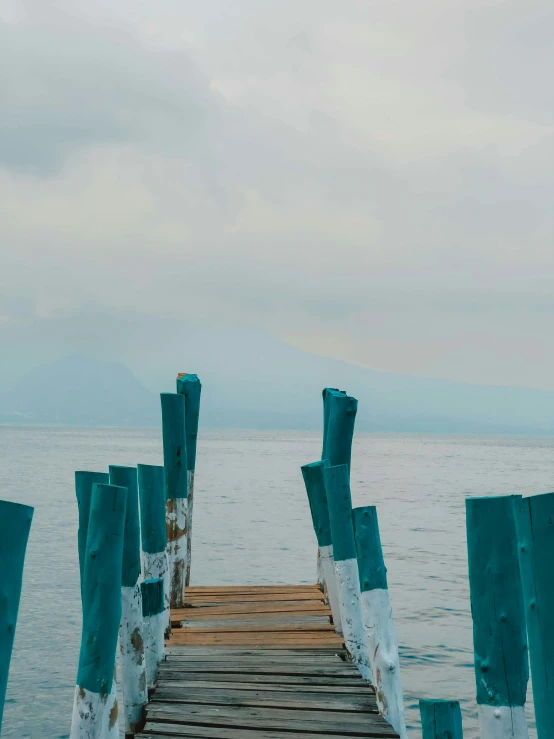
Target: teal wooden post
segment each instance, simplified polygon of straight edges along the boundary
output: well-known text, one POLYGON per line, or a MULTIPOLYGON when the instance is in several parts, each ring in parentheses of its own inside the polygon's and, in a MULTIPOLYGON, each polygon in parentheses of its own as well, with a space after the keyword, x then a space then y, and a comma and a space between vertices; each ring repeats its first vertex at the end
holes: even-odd
POLYGON ((326 388, 324 392, 324 439, 322 459, 328 459, 331 466, 346 464, 350 469, 352 444, 358 401, 342 391, 326 388))
POLYGON ((89 521, 84 561, 82 594, 83 620, 81 646, 72 720, 70 739, 117 739, 119 735, 117 701, 111 703, 110 696, 114 694, 114 674, 117 639, 121 613, 121 574, 126 506, 128 492, 126 488, 94 483, 92 490, 89 521))
POLYGON ((346 645, 349 652, 363 677, 371 681, 370 659, 364 629, 361 606, 361 596, 352 515, 352 508, 348 466, 344 464, 338 466, 324 467, 323 471, 330 521, 341 622, 346 645))
POLYGON ((407 739, 404 711, 397 640, 392 615, 392 609, 388 591, 386 572, 380 537, 376 506, 357 507, 353 511, 353 517, 361 591, 361 604, 368 647, 371 657, 372 681, 375 688, 378 707, 381 714, 403 739, 407 739))
POLYGON ((170 619, 169 600, 170 578, 167 551, 166 516, 164 470, 163 466, 144 465, 137 465, 139 493, 143 574, 145 580, 161 578, 164 583, 164 625, 166 636, 170 636, 170 619))
POLYGON ((34 508, 16 503, 0 500, 0 570, 1 574, 0 595, 0 733, 1 729, 6 692, 20 599, 25 555, 34 508))
POLYGON ((520 501, 518 513, 518 528, 519 552, 529 647, 536 726, 538 739, 552 739, 554 735, 554 576, 553 572, 554 554, 554 492, 525 498, 520 501))
POLYGON ((185 423, 187 462, 188 508, 187 564, 186 568, 185 585, 188 586, 190 582, 192 539, 193 510, 196 454, 201 392, 201 384, 197 374, 180 373, 177 378, 177 392, 185 397, 185 423))
POLYGON ((109 473, 85 471, 75 471, 75 488, 78 507, 79 526, 78 531, 78 548, 80 575, 81 591, 81 599, 83 595, 83 589, 84 575, 83 571, 85 558, 86 542, 88 530, 90 509, 92 490, 94 483, 105 484, 109 484, 109 473))
POLYGON ((463 739, 462 723, 460 705, 458 701, 442 700, 419 700, 422 729, 422 739, 463 739))
POLYGON ((141 592, 138 581, 141 570, 140 561, 141 555, 137 471, 136 467, 109 466, 110 484, 127 488, 128 492, 126 512, 122 566, 121 591, 122 609, 119 636, 120 658, 120 677, 124 701, 125 733, 131 735, 138 732, 143 728, 145 707, 148 701, 142 631, 142 607, 141 592))
POLYGON ((163 443, 166 501, 167 548, 170 575, 170 608, 183 608, 185 603, 188 517, 187 455, 185 429, 185 399, 183 394, 161 393, 163 443))
POLYGON ((528 732, 524 711, 528 678, 527 644, 522 589, 520 576, 515 517, 517 496, 470 498, 466 500, 466 515, 471 607, 473 620, 474 660, 481 739, 527 739, 528 732))
POLYGON ((301 469, 307 493, 315 532, 319 549, 319 561, 323 569, 324 579, 327 589, 327 594, 333 617, 335 628, 338 633, 343 634, 342 630, 334 561, 331 532, 323 472, 324 468, 328 465, 328 461, 324 460, 305 465, 301 469))
POLYGON ((157 680, 159 664, 164 659, 164 633, 165 629, 164 614, 164 603, 163 582, 161 578, 145 580, 141 583, 145 650, 147 685, 150 691, 154 688, 157 680))

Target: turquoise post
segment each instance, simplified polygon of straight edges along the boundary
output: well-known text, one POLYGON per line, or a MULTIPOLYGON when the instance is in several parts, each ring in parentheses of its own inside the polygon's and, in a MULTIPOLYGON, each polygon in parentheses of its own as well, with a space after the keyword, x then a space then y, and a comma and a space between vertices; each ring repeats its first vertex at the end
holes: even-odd
POLYGON ((462 723, 460 705, 458 701, 442 700, 437 700, 419 700, 422 729, 422 739, 463 739, 462 723))
POLYGON ((327 446, 330 409, 330 399, 332 394, 346 395, 345 391, 340 391, 336 388, 324 388, 322 392, 323 402, 323 439, 321 460, 328 459, 327 446))
POLYGON ((322 573, 320 583, 326 591, 330 606, 336 631, 342 635, 342 628, 337 586, 329 515, 323 471, 329 465, 328 460, 324 460, 305 465, 301 469, 307 493, 315 532, 318 544, 318 562, 321 567, 322 573))
POLYGON ((122 563, 122 580, 121 585, 125 587, 134 587, 137 583, 141 571, 140 552, 140 534, 137 468, 131 467, 109 465, 109 479, 112 486, 126 487, 128 491, 125 526, 123 558, 122 563))
POLYGON ((118 713, 113 681, 117 639, 121 613, 121 582, 126 506, 128 493, 126 488, 95 483, 92 489, 88 530, 84 557, 82 597, 83 616, 82 635, 70 739, 81 739, 85 736, 118 736, 118 713), (108 699, 113 695, 113 703, 108 699))
POLYGON ((403 739, 407 738, 404 713, 403 696, 400 677, 400 668, 398 648, 387 584, 386 571, 381 543, 376 506, 354 508, 353 517, 361 591, 361 601, 364 625, 369 651, 372 656, 372 680, 375 688, 378 707, 381 714, 403 739))
POLYGON ((141 552, 137 469, 133 467, 116 466, 110 465, 110 484, 124 487, 128 490, 122 563, 121 594, 121 623, 119 635, 120 655, 119 663, 121 683, 124 700, 125 734, 134 734, 141 730, 144 724, 144 708, 148 700, 142 629, 142 611, 141 592, 138 581, 141 570, 141 552))
POLYGON ((554 552, 554 492, 522 499, 518 511, 518 528, 519 552, 529 647, 536 726, 538 739, 552 739, 554 735, 554 581, 553 574, 554 552))
POLYGON ((141 584, 145 644, 146 674, 148 687, 151 691, 155 686, 158 674, 158 667, 164 655, 164 603, 163 580, 159 578, 145 580, 141 584))
POLYGON ((493 737, 528 737, 524 710, 528 679, 527 642, 522 589, 520 575, 515 515, 520 496, 470 498, 466 500, 466 518, 471 608, 473 621, 474 665, 477 690, 477 700, 482 739, 493 737))
POLYGON ((202 386, 197 374, 180 374, 177 379, 177 393, 183 395, 185 399, 185 422, 187 465, 188 470, 195 470, 200 404, 202 386))
POLYGON ((170 625, 169 598, 170 584, 167 548, 166 513, 166 506, 164 476, 164 468, 160 466, 144 465, 139 464, 137 469, 140 505, 140 514, 142 545, 142 555, 144 579, 162 578, 164 583, 165 611, 164 615, 166 635, 170 636, 170 625))
POLYGON ((185 425, 187 460, 188 513, 187 557, 185 583, 187 587, 190 582, 190 576, 192 553, 192 533, 196 453, 201 391, 201 384, 197 375, 182 373, 177 378, 177 393, 183 395, 185 399, 185 425))
POLYGON ((324 468, 329 466, 328 460, 324 460, 308 464, 301 467, 309 503, 313 525, 319 547, 326 547, 332 545, 330 522, 323 473, 324 468))
POLYGON ((75 471, 75 488, 78 507, 79 526, 78 533, 78 550, 80 574, 81 592, 81 599, 83 595, 83 587, 84 575, 83 570, 85 557, 86 543, 89 521, 90 508, 93 484, 97 483, 102 484, 109 484, 109 473, 85 471, 75 471))
POLYGON ((328 459, 331 466, 346 464, 350 470, 352 444, 358 401, 342 392, 326 388, 324 399, 325 409, 324 414, 327 420, 324 430, 324 445, 322 459, 328 459))
POLYGON ((22 584, 25 555, 34 509, 28 506, 0 500, 0 570, 1 574, 0 593, 0 733, 1 731, 3 714, 8 677, 17 620, 22 584))
POLYGON ((338 466, 324 467, 323 472, 330 522, 341 623, 347 648, 363 677, 370 681, 371 677, 370 661, 364 628, 361 605, 361 595, 352 516, 352 507, 348 464, 343 464, 338 466))
POLYGON ((187 457, 185 427, 185 395, 174 393, 161 393, 163 449, 166 493, 166 499, 186 498, 188 494, 187 481, 187 457))
POLYGON ((164 464, 166 495, 167 550, 170 576, 170 605, 172 609, 183 608, 185 603, 187 560, 188 510, 188 484, 185 424, 185 396, 179 393, 161 393, 164 464))

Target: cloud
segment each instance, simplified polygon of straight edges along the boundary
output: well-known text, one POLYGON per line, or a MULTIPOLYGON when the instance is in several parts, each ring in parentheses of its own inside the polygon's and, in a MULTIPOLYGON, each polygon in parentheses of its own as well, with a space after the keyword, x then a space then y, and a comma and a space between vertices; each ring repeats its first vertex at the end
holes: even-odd
POLYGON ((521 3, 487 0, 438 0, 361 2, 242 0, 196 4, 165 0, 155 3, 12 0, 13 6, 0 20, 0 239, 2 246, 2 315, 7 317, 73 315, 85 310, 137 310, 159 316, 184 313, 217 322, 260 327, 300 344, 373 366, 484 382, 522 379, 537 386, 548 383, 540 337, 552 329, 553 217, 554 111, 541 83, 554 61, 547 41, 554 17, 543 0, 521 3), (537 368, 506 371, 506 346, 527 346, 537 368), (475 369, 459 362, 465 347, 475 369))

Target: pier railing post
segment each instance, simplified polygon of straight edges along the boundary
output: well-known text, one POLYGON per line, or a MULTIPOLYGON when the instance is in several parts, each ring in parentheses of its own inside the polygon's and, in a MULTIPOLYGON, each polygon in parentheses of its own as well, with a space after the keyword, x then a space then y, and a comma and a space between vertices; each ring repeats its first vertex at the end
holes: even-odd
POLYGON ((521 499, 518 507, 517 518, 519 553, 529 647, 536 726, 538 739, 551 739, 554 735, 554 600, 553 574, 554 552, 554 492, 521 499))
POLYGON ((340 609, 337 589, 331 532, 323 472, 328 463, 326 460, 304 465, 301 469, 307 493, 315 532, 319 549, 319 562, 322 568, 324 580, 336 630, 340 635, 342 632, 340 609))
POLYGON ((147 689, 151 690, 155 687, 158 675, 159 664, 164 659, 164 631, 165 633, 163 579, 158 578, 144 580, 141 584, 144 627, 144 635, 147 689))
POLYGON ((170 573, 170 608, 183 608, 185 601, 188 523, 188 507, 187 460, 185 426, 185 398, 182 394, 161 393, 164 468, 166 499, 167 548, 170 573))
POLYGON ((180 373, 177 378, 177 392, 185 396, 185 425, 187 460, 188 506, 187 564, 186 569, 185 585, 189 586, 192 554, 192 535, 195 469, 200 404, 201 390, 201 384, 197 374, 180 373))
POLYGON ((168 638, 170 633, 170 607, 169 600, 170 578, 167 551, 166 513, 165 497, 164 468, 160 466, 139 464, 137 468, 140 510, 141 539, 142 547, 142 564, 143 576, 145 580, 161 578, 163 582, 164 607, 163 611, 164 631, 168 638))
POLYGON ((371 656, 372 680, 376 693, 377 702, 380 713, 403 739, 407 737, 406 731, 398 649, 386 576, 386 572, 379 531, 376 506, 354 508, 353 516, 361 592, 362 611, 369 652, 371 656))
POLYGON ((34 509, 26 505, 0 500, 0 559, 1 585, 0 608, 0 733, 1 729, 6 692, 21 592, 25 555, 34 509))
POLYGON ((83 616, 81 646, 72 720, 70 739, 119 739, 118 708, 114 680, 115 659, 121 612, 121 569, 123 557, 124 532, 127 498, 128 492, 126 488, 94 483, 90 503, 90 512, 82 571, 83 581, 81 587, 83 616))
POLYGON ((78 508, 79 527, 78 528, 78 550, 80 574, 81 594, 81 599, 83 594, 82 590, 84 581, 84 574, 83 570, 85 561, 86 543, 88 531, 92 490, 94 484, 109 484, 109 473, 86 471, 75 471, 75 489, 78 508))
POLYGON ((474 659, 481 739, 528 739, 528 731, 524 711, 528 678, 527 642, 515 520, 516 501, 520 496, 472 498, 466 499, 466 513, 470 592, 473 623, 474 659))
MULTIPOLYGON (((460 705, 458 701, 428 699, 419 701, 422 729, 422 739, 463 739, 462 723, 460 705)), ((502 739, 500 733, 497 739, 502 739)))
POLYGON ((323 470, 332 538, 341 622, 346 646, 354 662, 365 679, 371 682, 371 673, 370 660, 362 617, 360 585, 352 517, 352 508, 348 465, 343 465, 328 467, 323 470))
POLYGON ((352 445, 358 402, 354 397, 348 396, 345 392, 327 388, 323 391, 324 409, 324 426, 322 459, 328 459, 331 466, 346 464, 350 470, 352 445))
POLYGON ((110 484, 126 487, 128 491, 123 548, 121 589, 122 609, 119 636, 120 658, 120 677, 124 703, 125 734, 132 735, 139 732, 143 728, 145 715, 145 707, 148 701, 144 654, 144 644, 142 630, 142 604, 141 591, 138 582, 141 570, 140 559, 141 554, 137 471, 136 467, 109 466, 110 484))

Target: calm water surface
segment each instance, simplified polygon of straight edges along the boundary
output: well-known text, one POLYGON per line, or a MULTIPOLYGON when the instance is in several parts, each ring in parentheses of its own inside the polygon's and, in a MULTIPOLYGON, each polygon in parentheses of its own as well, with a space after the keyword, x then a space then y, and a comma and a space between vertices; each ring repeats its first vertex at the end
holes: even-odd
MULTIPOLYGON (((551 491, 554 474, 554 439, 397 435, 358 435, 354 444, 352 474, 354 505, 377 504, 390 590, 401 653, 401 666, 411 738, 420 737, 417 702, 420 697, 454 698, 463 704, 465 738, 477 738, 465 533, 464 500, 468 495, 529 494, 551 491)), ((161 463, 161 439, 158 430, 31 428, 0 426, 0 498, 35 505, 4 720, 3 736, 24 739, 68 738, 80 638, 79 574, 76 543, 77 514, 72 475, 75 469, 107 470, 109 464, 161 463)), ((192 574, 193 584, 314 583, 316 544, 299 466, 319 458, 320 435, 313 432, 202 432, 198 450, 192 574)))

